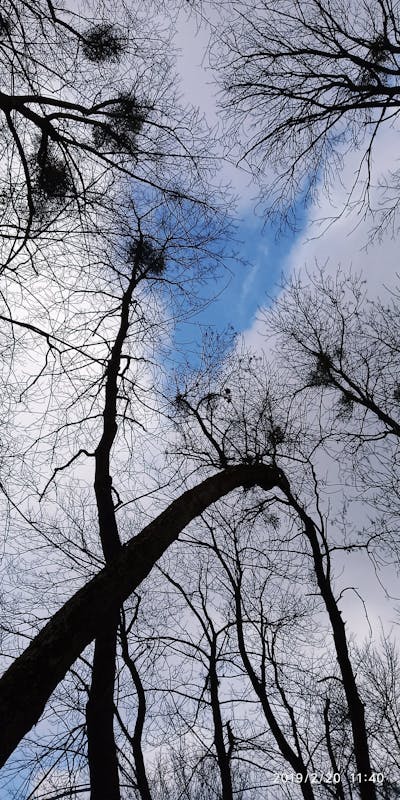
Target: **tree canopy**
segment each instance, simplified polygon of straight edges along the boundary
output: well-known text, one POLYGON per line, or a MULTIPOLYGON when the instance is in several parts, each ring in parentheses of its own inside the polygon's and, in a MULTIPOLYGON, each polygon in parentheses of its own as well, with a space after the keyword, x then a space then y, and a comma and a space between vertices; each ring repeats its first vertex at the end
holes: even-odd
MULTIPOLYGON (((182 345, 175 328, 212 300, 213 282, 232 257, 233 203, 215 175, 227 151, 255 169, 271 209, 288 221, 295 207, 328 184, 352 146, 358 158, 352 192, 360 185, 363 210, 372 210, 374 144, 385 125, 398 125, 399 7, 383 1, 357 8, 346 2, 227 3, 194 5, 190 17, 209 27, 211 64, 223 86, 220 137, 180 96, 175 70, 174 29, 188 9, 180 4, 85 3, 5 2, 0 14, 0 58, 4 80, 0 97, 2 270, 0 275, 2 560, 0 716, 1 791, 15 800, 52 800, 81 797, 93 800, 296 800, 390 800, 400 796, 399 656, 396 641, 383 622, 381 642, 368 614, 382 585, 393 598, 398 570, 400 289, 382 289, 380 298, 370 296, 362 277, 344 269, 291 274, 260 318, 262 346, 252 349, 231 331, 209 330, 182 345)), ((396 166, 385 188, 387 217, 377 220, 382 227, 397 216, 396 166)))

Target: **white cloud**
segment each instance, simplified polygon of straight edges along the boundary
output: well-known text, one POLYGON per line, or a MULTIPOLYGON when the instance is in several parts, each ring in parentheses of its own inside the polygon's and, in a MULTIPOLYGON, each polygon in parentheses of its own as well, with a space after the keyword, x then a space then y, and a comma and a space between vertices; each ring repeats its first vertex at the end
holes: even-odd
POLYGON ((240 309, 246 301, 248 296, 252 289, 258 273, 260 269, 260 263, 255 263, 247 274, 242 284, 241 292, 238 304, 240 309))
MULTIPOLYGON (((365 215, 356 207, 345 209, 347 194, 352 185, 360 157, 359 151, 346 155, 343 171, 329 190, 329 196, 321 190, 320 198, 308 210, 305 226, 282 266, 282 271, 289 275, 295 270, 306 279, 306 273, 322 267, 327 274, 335 275, 339 267, 345 271, 350 268, 357 273, 362 273, 370 296, 376 296, 386 286, 390 287, 397 283, 397 274, 400 270, 399 245, 393 228, 382 232, 381 237, 374 235, 374 218, 369 214, 365 215)), ((395 169, 399 135, 396 130, 387 128, 381 131, 376 140, 374 151, 372 182, 376 187, 383 176, 387 175, 390 169, 395 169)), ((250 346, 262 349, 265 345, 259 320, 258 317, 244 334, 246 343, 250 346)), ((382 199, 382 193, 372 186, 370 200, 378 212, 382 199)), ((268 303, 266 299, 261 305, 267 307, 268 303)))
MULTIPOLYGON (((180 52, 177 67, 179 72, 184 101, 199 109, 204 116, 212 130, 211 140, 216 147, 216 152, 221 156, 222 134, 222 126, 217 110, 217 96, 219 88, 211 70, 208 66, 208 53, 210 34, 210 27, 206 24, 200 25, 198 17, 182 9, 178 17, 176 33, 174 43, 180 52)), ((239 213, 245 214, 254 205, 254 201, 257 191, 252 175, 234 164, 234 159, 229 157, 229 153, 225 152, 223 161, 219 166, 219 179, 224 184, 230 184, 237 199, 239 213)), ((210 14, 212 20, 212 10, 210 14)))
MULTIPOLYGON (((371 216, 362 217, 358 208, 344 210, 348 188, 352 185, 360 154, 354 151, 345 158, 343 174, 338 177, 328 194, 321 194, 319 202, 310 207, 303 233, 296 241, 283 267, 288 275, 294 270, 307 281, 307 272, 311 273, 318 267, 322 267, 327 274, 335 275, 339 267, 345 272, 348 268, 361 273, 369 296, 373 297, 385 292, 385 287, 394 287, 399 269, 399 245, 394 230, 383 232, 381 238, 376 237, 371 240, 374 220, 371 216)), ((396 600, 400 596, 394 569, 390 566, 384 569, 377 576, 369 559, 358 552, 335 560, 339 590, 345 590, 341 601, 341 605, 349 630, 357 636, 358 642, 369 635, 371 623, 374 641, 379 639, 381 623, 388 632, 396 621, 396 600), (385 587, 391 587, 391 598, 386 595, 385 587)), ((377 138, 373 163, 372 182, 377 185, 381 177, 396 167, 396 157, 398 149, 398 134, 394 129, 381 130, 377 138)), ((244 334, 246 344, 257 351, 270 352, 273 347, 273 340, 264 340, 265 324, 259 316, 244 334)), ((360 514, 360 505, 353 520, 350 510, 350 520, 361 529, 368 521, 368 510, 364 507, 360 514)), ((334 481, 333 473, 328 458, 322 457, 320 467, 334 481)), ((379 192, 373 188, 371 192, 371 202, 379 209, 379 192)))

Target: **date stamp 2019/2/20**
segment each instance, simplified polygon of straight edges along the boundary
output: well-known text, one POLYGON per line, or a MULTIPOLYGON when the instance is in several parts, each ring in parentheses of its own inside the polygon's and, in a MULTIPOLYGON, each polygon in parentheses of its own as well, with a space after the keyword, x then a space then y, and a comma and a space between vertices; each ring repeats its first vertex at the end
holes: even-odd
POLYGON ((314 772, 304 772, 306 773, 284 771, 286 772, 275 773, 273 782, 274 784, 283 783, 293 783, 300 784, 304 783, 317 784, 331 784, 335 785, 348 781, 352 784, 357 785, 368 782, 376 783, 380 785, 384 783, 384 775, 380 772, 373 772, 369 775, 361 773, 351 773, 345 777, 338 772, 328 772, 324 773, 314 772))

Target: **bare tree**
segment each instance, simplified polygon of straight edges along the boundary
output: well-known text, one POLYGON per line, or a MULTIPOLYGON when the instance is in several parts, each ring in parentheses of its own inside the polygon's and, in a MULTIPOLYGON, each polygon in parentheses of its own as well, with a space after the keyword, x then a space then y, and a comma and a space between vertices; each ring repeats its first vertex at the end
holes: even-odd
POLYGON ((350 150, 358 150, 358 165, 347 203, 369 211, 377 210, 379 224, 397 226, 395 219, 398 202, 399 177, 395 166, 383 179, 384 192, 380 216, 370 192, 376 179, 373 173, 373 153, 375 141, 381 127, 397 126, 399 107, 399 14, 397 4, 387 0, 357 4, 343 0, 313 1, 305 4, 297 0, 286 0, 278 5, 264 0, 255 6, 232 2, 222 4, 222 24, 217 29, 213 55, 214 66, 221 75, 223 91, 222 108, 231 118, 233 136, 237 139, 237 128, 243 121, 244 139, 237 157, 251 164, 264 181, 263 198, 271 213, 281 215, 290 223, 295 223, 296 204, 302 199, 309 200, 324 182, 328 186, 342 164, 344 155, 350 150), (271 180, 263 178, 271 169, 275 175, 271 180), (225 52, 221 58, 221 39, 225 52))
MULTIPOLYGON (((317 285, 315 296, 295 283, 275 312, 275 328, 283 335, 281 352, 274 362, 240 352, 221 364, 221 339, 210 337, 209 359, 171 390, 171 334, 175 320, 192 312, 199 303, 198 286, 220 262, 217 242, 225 223, 200 168, 211 160, 194 115, 179 108, 170 85, 169 56, 150 68, 161 39, 152 40, 142 58, 136 47, 138 30, 149 30, 130 10, 91 6, 87 16, 43 2, 32 6, 23 0, 7 6, 0 20, 0 55, 9 83, 0 98, 3 144, 9 170, 4 176, 3 267, 0 317, 9 446, 4 454, 0 487, 14 535, 4 571, 17 565, 19 582, 6 601, 2 629, 12 642, 1 653, 8 668, 0 682, 2 764, 45 712, 54 727, 39 744, 30 733, 30 758, 36 769, 32 796, 51 780, 45 799, 90 792, 92 800, 166 796, 196 798, 203 791, 211 796, 254 798, 267 786, 274 766, 282 763, 297 780, 283 790, 289 796, 375 799, 381 790, 376 778, 378 759, 398 769, 398 756, 389 758, 398 743, 398 716, 393 687, 398 673, 393 650, 382 668, 378 653, 356 651, 346 629, 335 571, 335 553, 366 546, 365 538, 336 532, 317 458, 343 443, 343 452, 368 494, 365 501, 378 509, 385 481, 397 495, 398 389, 397 297, 386 305, 364 306, 360 284, 353 284, 352 300, 343 299, 344 286, 317 285), (195 749, 185 734, 174 748, 167 724, 157 740, 160 775, 151 760, 153 699, 163 694, 172 708, 179 690, 152 677, 178 655, 184 671, 194 669, 188 707, 178 716, 181 732, 194 734, 204 708, 205 732, 195 749), (285 631, 300 632, 303 619, 324 620, 334 666, 313 662, 305 641, 304 664, 289 659, 285 631), (336 774, 346 771, 362 777, 316 788, 308 779, 310 769, 325 764, 336 774), (150 636, 134 591, 154 571, 144 588, 154 617, 150 636), (173 613, 178 596, 193 626, 187 635, 173 613), (174 774, 165 774, 165 742, 174 756, 174 774), (239 717, 256 707, 259 720, 253 729, 239 717), (56 771, 66 764, 64 786, 58 787, 56 771), (165 556, 171 546, 178 565, 171 569, 165 556), (236 691, 235 675, 244 680, 245 696, 236 691), (204 781, 205 764, 211 763, 212 780, 204 781), (371 488, 371 465, 378 467, 371 488), (228 705, 224 687, 233 689, 228 705), (147 638, 150 656, 141 652, 147 638), (301 589, 290 596, 290 583, 301 589)), ((266 59, 271 77, 271 110, 281 97, 279 122, 250 149, 272 142, 275 154, 289 127, 293 134, 279 164, 290 169, 289 193, 304 189, 337 146, 356 141, 359 122, 372 131, 363 163, 368 166, 376 130, 396 112, 397 10, 379 3, 383 32, 365 7, 362 34, 353 31, 352 8, 321 7, 313 2, 304 9, 290 2, 276 12, 266 59), (308 48, 318 35, 326 48, 317 54, 290 42, 299 19, 308 48), (299 109, 314 103, 325 112, 310 111, 310 134, 299 109), (316 63, 326 63, 325 86, 316 87, 316 63), (284 63, 291 82, 282 104, 284 63), (336 124, 342 142, 330 139, 336 124)), ((240 10, 244 29, 258 35, 269 7, 263 4, 259 23, 240 10)), ((393 515, 386 519, 389 540, 396 532, 393 515)), ((376 552, 384 554, 382 536, 376 552)))
POLYGON ((388 556, 398 558, 397 542, 399 513, 397 464, 400 431, 398 393, 399 339, 399 314, 398 291, 384 292, 383 299, 369 297, 363 280, 357 276, 344 274, 339 271, 334 279, 319 272, 303 280, 294 275, 270 314, 265 317, 267 331, 277 335, 284 380, 291 394, 301 405, 314 410, 314 420, 309 416, 310 427, 314 426, 315 434, 326 437, 326 450, 334 459, 341 453, 347 454, 341 468, 351 499, 350 484, 354 484, 357 492, 362 491, 373 516, 370 525, 365 524, 365 532, 356 541, 348 539, 344 545, 366 547, 378 566, 388 556), (390 486, 392 500, 388 509, 387 494, 390 486))
MULTIPOLYGON (((86 14, 77 9, 59 8, 46 0, 33 4, 23 1, 4 3, 1 19, 0 54, 4 84, 0 99, 2 163, 1 182, 1 218, 2 270, 15 260, 19 266, 30 257, 35 270, 43 258, 42 247, 51 240, 69 241, 71 248, 79 228, 79 247, 82 252, 85 237, 94 229, 109 227, 112 209, 119 206, 120 193, 138 186, 159 189, 170 199, 200 196, 201 175, 196 173, 196 190, 190 185, 189 174, 198 157, 204 166, 210 160, 201 141, 200 124, 193 112, 180 108, 174 88, 172 34, 171 25, 165 22, 163 32, 139 10, 127 4, 90 3, 86 14), (187 164, 185 180, 181 181, 176 170, 177 161, 187 164)), ((201 202, 207 202, 204 191, 201 202)))
MULTIPOLYGON (((204 394, 209 377, 199 382, 199 375, 193 377, 175 401, 180 413, 181 441, 175 444, 175 450, 185 457, 190 474, 190 461, 197 470, 211 470, 214 474, 179 498, 138 536, 119 549, 102 572, 74 595, 37 636, 27 650, 7 671, 0 684, 3 719, 11 720, 5 727, 3 749, 4 759, 20 738, 38 718, 50 694, 86 645, 103 631, 115 629, 117 611, 177 537, 185 525, 225 494, 240 486, 244 487, 247 496, 256 484, 263 492, 255 491, 246 514, 246 526, 253 515, 274 524, 274 508, 286 517, 288 542, 302 543, 294 548, 309 563, 308 588, 318 592, 331 630, 338 670, 337 678, 341 686, 349 725, 357 773, 371 777, 369 716, 365 711, 365 684, 356 677, 356 667, 335 588, 332 559, 337 544, 330 544, 326 520, 321 509, 322 500, 311 456, 315 449, 315 437, 311 436, 308 457, 304 441, 302 446, 296 407, 288 406, 297 419, 291 421, 287 406, 274 411, 273 394, 257 366, 246 368, 246 359, 241 357, 236 375, 230 364, 215 385, 216 375, 204 394), (215 468, 222 463, 223 471, 215 475, 215 468)), ((232 622, 236 626, 241 661, 282 755, 303 778, 299 786, 311 798, 312 788, 306 786, 305 775, 313 758, 306 741, 301 738, 298 714, 283 679, 275 638, 268 639, 268 628, 263 610, 257 622, 262 672, 254 665, 245 628, 255 622, 255 611, 249 609, 243 584, 243 562, 235 543, 235 531, 230 532, 231 557, 217 543, 208 527, 212 550, 224 571, 235 610, 232 622), (265 671, 268 665, 290 731, 282 729, 282 718, 277 716, 266 690, 265 671)), ((327 694, 324 707, 322 734, 332 766, 338 762, 337 719, 340 698, 327 694)), ((198 588, 202 614, 198 620, 209 645, 208 658, 218 679, 214 655, 216 627, 207 609, 207 588, 201 582, 198 588)), ((213 712, 214 730, 222 731, 217 760, 227 758, 233 733, 225 729, 221 717, 213 712)), ((374 780, 362 780, 356 789, 365 800, 377 796, 374 780)), ((175 586, 197 612, 189 592, 174 577, 175 586)), ((138 695, 141 683, 130 669, 138 695)), ((218 685, 216 681, 215 709, 219 710, 218 685)), ((130 657, 125 648, 125 663, 132 668, 130 657)), ((343 788, 334 789, 337 797, 343 797, 343 788)), ((285 397, 276 386, 277 396, 285 397)), ((108 497, 104 491, 101 500, 108 497)))
MULTIPOLYGON (((339 604, 333 576, 332 553, 336 550, 335 541, 330 544, 326 523, 322 510, 316 470, 310 457, 315 449, 315 439, 308 442, 309 455, 298 447, 299 437, 285 439, 284 429, 259 411, 272 406, 270 393, 259 395, 260 381, 256 370, 248 369, 248 395, 236 394, 235 376, 231 365, 228 388, 225 375, 216 391, 204 394, 198 380, 193 382, 193 400, 188 389, 178 395, 178 403, 183 412, 194 420, 202 435, 197 445, 195 432, 189 420, 184 451, 188 457, 205 461, 208 455, 213 464, 217 455, 220 464, 228 464, 235 460, 235 451, 242 449, 242 459, 255 463, 265 460, 277 466, 282 476, 281 489, 284 495, 283 504, 288 507, 294 529, 303 534, 308 545, 316 582, 329 619, 341 681, 351 723, 355 762, 358 773, 371 775, 367 722, 363 700, 359 690, 349 642, 339 604), (304 501, 297 486, 293 489, 291 463, 297 465, 302 464, 304 501), (288 481, 287 470, 292 477, 288 481)), ((297 772, 306 774, 306 767, 299 754, 288 747, 266 697, 263 692, 264 704, 263 708, 283 755, 297 772)), ((239 647, 254 688, 259 693, 263 686, 247 657, 242 623, 238 627, 239 647)), ((240 623, 243 615, 240 603, 241 592, 238 586, 237 569, 230 576, 231 584, 236 587, 236 618, 240 623)), ((361 795, 376 797, 375 786, 360 786, 361 795)), ((302 790, 311 792, 304 778, 302 790)), ((238 375, 247 374, 242 365, 238 375)), ((278 495, 274 500, 278 507, 281 502, 278 495)), ((319 430, 320 441, 324 439, 323 433, 319 430)), ((243 377, 239 381, 243 390, 243 377)))
POLYGON ((116 611, 148 574, 160 556, 177 537, 184 526, 218 498, 244 483, 254 485, 259 482, 267 492, 279 477, 275 469, 264 465, 239 465, 204 480, 198 487, 188 490, 175 501, 152 523, 123 547, 110 564, 81 589, 60 609, 32 642, 26 651, 7 671, 1 680, 1 708, 5 725, 2 738, 2 764, 22 737, 38 720, 51 693, 82 651, 108 623, 112 623, 116 611), (31 696, 32 684, 36 688, 31 696))
MULTIPOLYGON (((4 275, 1 322, 12 343, 12 369, 19 414, 42 413, 39 429, 29 425, 19 455, 26 466, 43 507, 51 503, 66 472, 93 463, 96 504, 102 553, 93 536, 81 531, 58 531, 54 547, 54 526, 37 510, 28 509, 27 497, 13 501, 16 483, 1 484, 7 501, 50 552, 64 555, 70 580, 89 577, 98 565, 113 559, 122 546, 115 511, 124 505, 115 485, 111 453, 122 441, 126 448, 132 431, 144 425, 133 408, 136 400, 149 413, 157 414, 151 383, 151 354, 146 348, 150 340, 155 348, 169 326, 159 308, 170 299, 170 320, 184 307, 187 314, 195 304, 194 280, 208 271, 219 213, 204 190, 202 167, 209 162, 193 112, 179 108, 171 74, 170 27, 158 34, 151 22, 151 38, 145 16, 125 6, 90 5, 87 17, 75 9, 57 9, 50 1, 33 5, 23 2, 6 4, 1 15, 0 57, 6 82, 0 101, 4 158, 2 235, 4 275), (18 369, 23 349, 34 354, 23 379, 18 369), (36 478, 51 452, 46 485, 36 478), (176 173, 180 158, 187 167, 183 176, 176 173)), ((114 692, 119 606, 112 622, 96 639, 86 714, 92 797, 120 798, 117 755, 114 738, 114 692)), ((32 612, 30 635, 38 624, 32 612)), ((75 508, 69 516, 76 523, 75 508)))

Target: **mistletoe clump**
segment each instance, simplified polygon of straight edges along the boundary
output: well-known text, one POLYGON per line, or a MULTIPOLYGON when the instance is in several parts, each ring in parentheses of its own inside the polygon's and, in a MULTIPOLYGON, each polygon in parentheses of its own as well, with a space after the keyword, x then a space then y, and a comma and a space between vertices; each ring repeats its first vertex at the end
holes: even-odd
POLYGON ((114 26, 108 23, 95 25, 84 34, 82 42, 82 49, 85 57, 90 61, 95 63, 99 63, 118 60, 124 48, 124 40, 119 30, 114 26))
POLYGON ((57 150, 54 144, 48 142, 47 137, 43 137, 38 148, 32 160, 34 168, 35 178, 34 190, 38 198, 51 201, 63 199, 72 188, 72 178, 64 157, 62 153, 57 150))
POLYGON ((128 262, 136 264, 140 268, 142 272, 156 276, 160 276, 165 271, 166 265, 165 257, 164 253, 159 250, 148 240, 135 240, 129 244, 127 257, 128 262))
POLYGON ((127 94, 121 94, 117 101, 109 107, 106 119, 93 128, 93 142, 96 147, 100 149, 105 149, 111 152, 126 151, 130 153, 136 153, 137 149, 137 137, 141 130, 145 119, 144 109, 134 96, 127 94))
POLYGON ((317 357, 315 368, 310 373, 308 379, 309 386, 321 387, 325 387, 330 385, 332 381, 330 370, 331 366, 331 359, 324 353, 319 353, 317 357))

